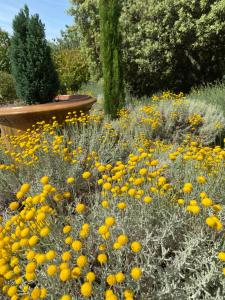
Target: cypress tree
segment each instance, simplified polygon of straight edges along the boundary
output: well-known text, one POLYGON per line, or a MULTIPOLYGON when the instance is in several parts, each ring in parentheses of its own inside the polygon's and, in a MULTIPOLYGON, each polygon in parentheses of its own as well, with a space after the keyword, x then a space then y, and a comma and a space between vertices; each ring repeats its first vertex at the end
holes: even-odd
POLYGON ((104 89, 104 105, 105 113, 111 115, 112 118, 116 118, 118 109, 122 106, 124 96, 122 72, 121 55, 121 37, 119 29, 119 20, 121 9, 121 1, 117 0, 100 0, 100 4, 99 8, 100 16, 101 55, 103 69, 104 89))
POLYGON ((11 58, 12 74, 15 78, 17 95, 20 99, 29 104, 38 103, 43 103, 52 101, 56 94, 59 87, 59 80, 51 57, 50 48, 45 37, 45 32, 44 25, 37 14, 32 16, 29 15, 29 10, 27 6, 25 6, 14 19, 13 24, 13 35, 11 45, 11 58))

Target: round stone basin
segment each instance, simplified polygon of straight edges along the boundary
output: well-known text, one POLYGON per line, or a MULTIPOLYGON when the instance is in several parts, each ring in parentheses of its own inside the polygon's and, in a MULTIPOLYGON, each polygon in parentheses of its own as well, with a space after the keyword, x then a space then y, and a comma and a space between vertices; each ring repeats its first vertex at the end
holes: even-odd
POLYGON ((57 102, 53 102, 49 103, 22 106, 18 106, 4 107, 0 108, 0 121, 1 137, 3 141, 8 142, 7 135, 18 135, 24 133, 28 129, 32 127, 36 122, 43 121, 47 122, 51 120, 54 115, 57 121, 61 124, 65 119, 67 114, 70 112, 76 111, 78 116, 81 111, 87 113, 96 101, 96 99, 90 96, 86 95, 72 95, 73 97, 71 100, 71 96, 66 99, 62 99, 57 102), (17 131, 20 130, 20 132, 17 131))

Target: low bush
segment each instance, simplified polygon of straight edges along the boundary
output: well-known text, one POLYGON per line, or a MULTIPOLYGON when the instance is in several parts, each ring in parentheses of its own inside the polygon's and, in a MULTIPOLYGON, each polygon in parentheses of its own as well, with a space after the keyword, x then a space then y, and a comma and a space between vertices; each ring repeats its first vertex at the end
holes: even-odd
MULTIPOLYGON (((130 119, 127 110, 120 111, 120 120, 111 122, 107 121, 100 114, 80 115, 70 112, 62 127, 54 117, 51 123, 40 122, 21 136, 11 138, 11 148, 7 151, 1 143, 0 158, 0 190, 14 193, 2 217, 0 229, 0 281, 3 299, 11 299, 19 296, 23 299, 58 299, 63 300, 92 298, 109 300, 116 299, 222 299, 225 287, 224 274, 225 249, 224 236, 224 193, 225 149, 218 146, 204 146, 197 142, 198 137, 192 129, 183 140, 178 143, 149 138, 149 133, 163 121, 157 114, 148 116, 156 106, 161 113, 166 103, 178 107, 181 115, 181 108, 187 101, 180 96, 173 100, 168 93, 161 99, 154 99, 153 105, 137 108, 140 118, 130 119), (142 120, 144 114, 149 119, 147 123, 142 120), (131 119, 135 125, 129 130, 131 119)), ((183 121, 192 116, 190 125, 196 129, 201 119, 187 114, 186 107, 183 121)))
POLYGON ((55 52, 53 56, 57 71, 59 76, 60 82, 60 93, 63 94, 73 93, 79 90, 82 84, 87 83, 89 76, 88 66, 87 61, 82 53, 77 49, 60 49, 55 52))
POLYGON ((8 73, 4 72, 0 72, 0 104, 6 104, 11 101, 16 99, 17 98, 16 93, 14 82, 12 75, 8 73))

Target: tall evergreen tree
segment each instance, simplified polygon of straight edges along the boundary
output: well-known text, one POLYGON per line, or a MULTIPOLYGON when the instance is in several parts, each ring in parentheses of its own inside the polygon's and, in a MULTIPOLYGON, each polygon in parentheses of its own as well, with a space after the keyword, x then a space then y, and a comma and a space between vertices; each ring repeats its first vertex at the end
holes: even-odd
POLYGON ((30 16, 28 7, 26 5, 13 20, 13 34, 11 46, 11 57, 12 73, 15 79, 16 85, 17 96, 25 102, 29 104, 38 103, 43 103, 51 101, 55 96, 59 87, 59 80, 51 57, 50 48, 45 37, 45 33, 44 26, 38 15, 30 16))
POLYGON ((100 0, 100 15, 101 49, 101 56, 103 69, 104 87, 104 105, 105 113, 111 115, 112 118, 116 118, 118 109, 121 107, 124 96, 122 69, 121 56, 121 37, 119 27, 119 20, 121 9, 121 5, 119 0, 100 0))

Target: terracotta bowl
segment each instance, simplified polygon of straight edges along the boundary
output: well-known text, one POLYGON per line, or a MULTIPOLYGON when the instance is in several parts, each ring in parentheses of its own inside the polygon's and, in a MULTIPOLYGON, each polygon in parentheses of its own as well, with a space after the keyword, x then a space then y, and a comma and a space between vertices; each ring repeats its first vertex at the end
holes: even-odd
POLYGON ((34 124, 39 121, 45 121, 47 122, 51 120, 54 115, 59 123, 61 123, 65 120, 66 115, 70 112, 76 111, 78 115, 81 111, 87 113, 96 101, 96 99, 90 96, 86 95, 74 95, 72 100, 69 98, 72 96, 64 95, 68 97, 67 101, 62 101, 43 104, 20 106, 4 107, 0 108, 0 120, 1 138, 7 145, 8 141, 7 135, 18 135, 23 133, 34 124), (17 131, 20 130, 20 132, 17 131))

